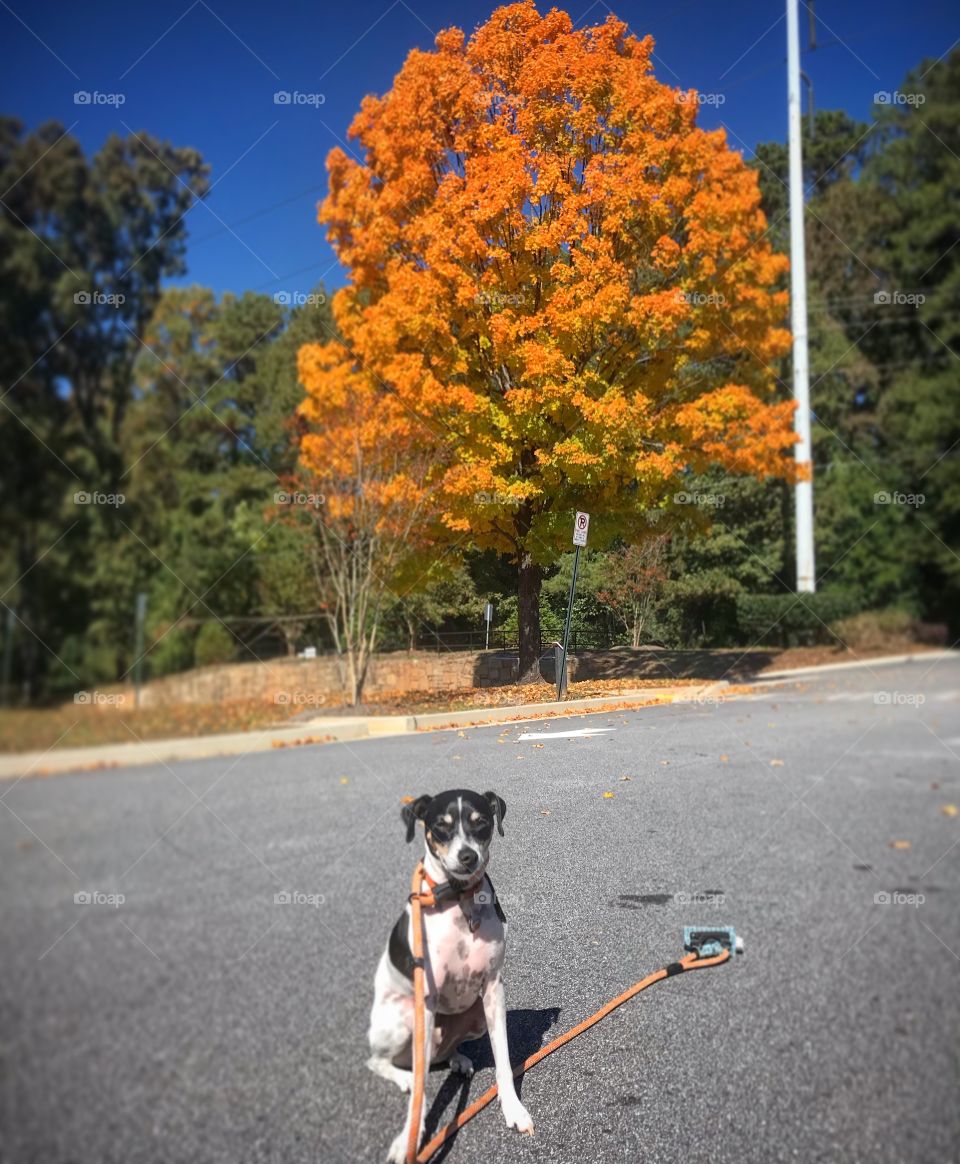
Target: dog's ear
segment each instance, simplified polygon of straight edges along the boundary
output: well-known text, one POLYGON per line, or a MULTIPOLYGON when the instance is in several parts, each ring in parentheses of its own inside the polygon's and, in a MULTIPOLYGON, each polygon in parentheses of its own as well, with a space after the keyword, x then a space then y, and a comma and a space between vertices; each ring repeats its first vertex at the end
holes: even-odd
POLYGON ((422 795, 408 805, 404 805, 401 811, 401 816, 406 825, 406 840, 409 844, 414 838, 416 821, 423 819, 427 806, 432 798, 427 795, 422 795))
POLYGON ((499 835, 504 836, 502 824, 502 820, 506 813, 506 805, 503 799, 493 792, 489 791, 482 794, 489 804, 494 817, 499 835))

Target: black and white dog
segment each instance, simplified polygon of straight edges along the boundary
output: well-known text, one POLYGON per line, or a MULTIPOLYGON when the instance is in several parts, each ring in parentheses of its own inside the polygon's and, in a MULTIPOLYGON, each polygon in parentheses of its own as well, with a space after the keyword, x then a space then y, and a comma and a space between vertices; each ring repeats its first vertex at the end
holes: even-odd
MULTIPOLYGON (((447 1061, 452 1071, 471 1076, 474 1065, 457 1049, 461 1043, 489 1032, 502 1111, 508 1126, 529 1134, 533 1129, 532 1119, 516 1094, 508 1050, 504 988, 501 972, 505 953, 506 921, 486 872, 494 824, 502 837, 505 802, 492 791, 482 794, 458 788, 432 797, 424 795, 401 810, 410 842, 419 819, 424 825, 426 848, 423 866, 439 904, 423 911, 426 1002, 425 1011, 426 1063, 447 1061)), ((409 904, 393 929, 375 975, 375 996, 369 1029, 370 1069, 397 1084, 404 1092, 412 1091, 412 1040, 414 1025, 413 969, 409 904)), ((403 1163, 413 1114, 411 1098, 404 1129, 391 1146, 387 1159, 394 1164, 403 1163)))

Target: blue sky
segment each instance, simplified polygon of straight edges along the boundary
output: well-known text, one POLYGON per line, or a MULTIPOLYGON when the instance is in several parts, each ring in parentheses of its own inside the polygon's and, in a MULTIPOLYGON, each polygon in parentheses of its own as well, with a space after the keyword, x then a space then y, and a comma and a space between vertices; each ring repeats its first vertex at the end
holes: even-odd
MULTIPOLYGON (((9 58, 0 85, 0 108, 33 128, 45 120, 60 120, 93 153, 110 133, 137 129, 199 150, 212 168, 213 193, 189 214, 188 279, 216 290, 307 291, 321 278, 332 288, 345 280, 314 216, 325 187, 325 156, 344 134, 364 94, 386 90, 411 47, 430 48, 436 30, 455 24, 469 31, 487 18, 494 5, 470 0, 356 0, 332 4, 288 0, 269 7, 244 0, 186 0, 140 5, 118 0, 68 5, 37 0, 0 0, 0 34, 9 58), (74 92, 122 93, 124 104, 76 105, 74 92), (323 104, 275 105, 276 91, 323 94, 323 104)), ((784 5, 770 0, 736 0, 729 4, 626 0, 612 8, 638 34, 654 35, 659 79, 723 97, 723 104, 704 106, 701 124, 727 126, 731 144, 748 154, 758 141, 786 137, 784 5)), ((894 91, 920 59, 945 55, 960 35, 955 0, 930 0, 909 6, 889 0, 817 0, 817 49, 803 56, 820 108, 841 108, 869 120, 875 91, 894 91)), ((605 3, 582 0, 566 7, 578 24, 599 23, 611 10, 605 3)))

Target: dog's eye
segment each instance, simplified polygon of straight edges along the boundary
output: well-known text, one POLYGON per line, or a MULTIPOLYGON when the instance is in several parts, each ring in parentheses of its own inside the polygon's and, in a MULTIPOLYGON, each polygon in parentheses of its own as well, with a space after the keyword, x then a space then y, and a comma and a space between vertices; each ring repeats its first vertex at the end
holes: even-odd
POLYGON ((445 825, 433 826, 431 833, 434 839, 442 843, 450 839, 450 832, 445 825))

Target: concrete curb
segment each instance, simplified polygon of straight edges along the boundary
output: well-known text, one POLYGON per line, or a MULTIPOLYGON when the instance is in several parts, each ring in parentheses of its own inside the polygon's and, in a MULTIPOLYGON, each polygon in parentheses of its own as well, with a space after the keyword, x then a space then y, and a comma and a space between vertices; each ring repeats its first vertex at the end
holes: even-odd
POLYGON ((940 650, 911 653, 858 660, 850 662, 824 664, 760 673, 747 681, 752 684, 769 680, 780 680, 798 676, 859 668, 893 665, 925 660, 941 660, 951 658, 960 658, 960 650, 940 650))
POLYGON ((159 764, 190 759, 236 756, 296 746, 351 741, 506 722, 524 722, 559 715, 599 713, 625 707, 648 706, 693 701, 727 685, 723 683, 651 689, 575 700, 413 715, 328 718, 318 717, 295 726, 273 728, 263 731, 180 739, 137 741, 126 743, 0 755, 0 780, 120 767, 159 764))
POLYGON ((507 722, 524 722, 541 718, 572 713, 599 713, 607 709, 694 701, 714 687, 727 685, 717 684, 649 689, 607 696, 504 707, 470 709, 458 712, 441 712, 412 716, 415 730, 419 731, 507 722))

